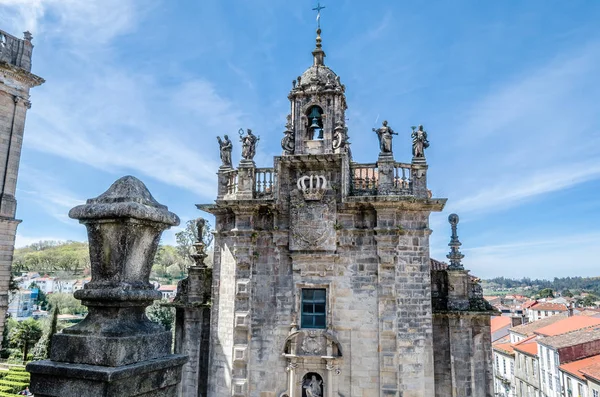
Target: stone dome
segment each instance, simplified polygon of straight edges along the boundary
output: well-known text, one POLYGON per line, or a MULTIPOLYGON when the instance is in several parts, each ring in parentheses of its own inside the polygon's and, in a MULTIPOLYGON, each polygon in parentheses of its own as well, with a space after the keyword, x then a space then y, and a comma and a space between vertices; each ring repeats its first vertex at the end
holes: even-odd
POLYGON ((341 84, 339 78, 335 72, 325 65, 313 65, 306 70, 299 78, 298 84, 298 88, 317 87, 321 87, 333 89, 341 89, 341 84))

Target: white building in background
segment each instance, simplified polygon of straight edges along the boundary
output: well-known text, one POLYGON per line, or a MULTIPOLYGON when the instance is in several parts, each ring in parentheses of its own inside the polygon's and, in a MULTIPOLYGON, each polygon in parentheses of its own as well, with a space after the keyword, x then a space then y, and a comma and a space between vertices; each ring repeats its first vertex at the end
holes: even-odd
POLYGON ((9 299, 9 304, 7 313, 12 317, 16 319, 29 317, 32 315, 33 309, 34 300, 32 297, 32 291, 25 289, 20 289, 10 294, 9 299))
POLYGON ((531 306, 527 309, 527 313, 529 320, 529 322, 533 322, 539 320, 559 314, 564 314, 568 313, 568 308, 566 304, 558 303, 542 302, 538 302, 531 306))
POLYGON ((177 291, 177 285, 162 285, 157 289, 161 292, 162 295, 162 299, 166 299, 169 300, 175 298, 177 291))
POLYGON ((511 343, 507 342, 508 343, 497 343, 493 345, 494 365, 494 386, 497 397, 515 397, 515 376, 514 378, 515 363, 514 359, 515 355, 513 347, 511 343))

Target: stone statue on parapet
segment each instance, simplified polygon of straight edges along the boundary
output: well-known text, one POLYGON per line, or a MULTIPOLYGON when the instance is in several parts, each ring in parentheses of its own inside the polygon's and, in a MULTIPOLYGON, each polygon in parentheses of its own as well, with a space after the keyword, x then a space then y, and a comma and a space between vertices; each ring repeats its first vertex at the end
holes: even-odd
POLYGON ((412 127, 412 135, 411 133, 412 141, 412 149, 413 157, 417 158, 420 157, 425 157, 424 153, 424 149, 429 148, 429 142, 427 139, 427 132, 423 130, 423 125, 419 125, 418 128, 412 127))
POLYGON ((261 139, 253 134, 251 129, 247 129, 246 136, 243 136, 243 129, 239 130, 240 139, 242 146, 242 155, 243 159, 252 161, 256 153, 256 144, 261 139))
POLYGON ((232 152, 232 143, 228 137, 228 135, 224 135, 223 141, 218 135, 217 138, 220 148, 220 156, 222 163, 222 167, 231 168, 232 166, 231 154, 232 152))
POLYGON ((281 145, 286 155, 293 155, 295 150, 295 134, 293 130, 293 127, 291 123, 291 115, 287 116, 286 130, 284 133, 284 137, 281 141, 281 145))
POLYGON ((393 135, 399 135, 395 132, 388 126, 387 120, 384 120, 381 127, 377 129, 373 128, 372 130, 377 134, 379 140, 380 146, 380 153, 392 153, 392 143, 393 135))

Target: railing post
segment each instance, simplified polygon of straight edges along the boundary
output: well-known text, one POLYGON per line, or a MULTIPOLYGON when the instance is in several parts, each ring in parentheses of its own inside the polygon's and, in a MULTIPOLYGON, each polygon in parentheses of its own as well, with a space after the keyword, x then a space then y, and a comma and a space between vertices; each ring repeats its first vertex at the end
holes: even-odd
POLYGON ((416 162, 413 158, 413 162, 411 165, 411 180, 413 193, 415 197, 424 198, 428 198, 430 194, 427 188, 427 171, 428 167, 425 162, 416 162))
POLYGON ((378 178, 377 195, 387 195, 391 193, 394 189, 395 181, 395 161, 393 156, 384 156, 380 155, 377 163, 378 173, 378 178))
POLYGON ((248 200, 254 198, 254 193, 256 189, 256 178, 255 180, 256 166, 254 161, 245 159, 240 162, 238 169, 238 181, 237 194, 236 198, 239 200, 248 200))

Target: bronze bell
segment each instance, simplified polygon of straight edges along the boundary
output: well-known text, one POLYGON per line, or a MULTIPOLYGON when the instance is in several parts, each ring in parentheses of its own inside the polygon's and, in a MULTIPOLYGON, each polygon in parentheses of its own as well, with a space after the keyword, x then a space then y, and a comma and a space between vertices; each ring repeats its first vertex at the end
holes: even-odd
POLYGON ((312 123, 310 127, 308 128, 315 130, 320 128, 317 117, 313 117, 312 119, 312 123))

